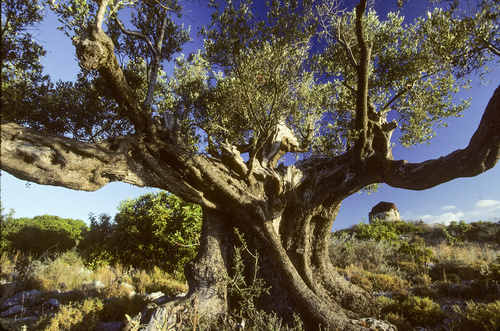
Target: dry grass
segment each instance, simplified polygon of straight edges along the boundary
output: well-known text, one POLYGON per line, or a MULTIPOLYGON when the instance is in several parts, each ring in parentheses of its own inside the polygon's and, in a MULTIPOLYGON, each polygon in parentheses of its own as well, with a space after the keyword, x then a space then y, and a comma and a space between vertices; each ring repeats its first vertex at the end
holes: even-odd
POLYGON ((140 294, 161 291, 172 296, 187 291, 187 285, 176 280, 167 273, 156 267, 149 271, 143 270, 136 270, 121 265, 97 267, 94 271, 86 268, 81 257, 74 250, 59 255, 53 259, 34 260, 29 256, 18 254, 10 255, 4 254, 1 259, 2 275, 2 282, 17 282, 14 289, 5 285, 4 287, 9 289, 8 293, 5 291, 3 300, 18 292, 34 289, 47 292, 56 290, 63 291, 75 291, 86 292, 97 289, 91 285, 100 282, 105 286, 97 292, 105 291, 109 294, 118 294, 117 297, 128 296, 132 290, 140 294))
POLYGON ((497 261, 500 255, 500 252, 489 245, 483 245, 467 242, 462 244, 451 246, 445 243, 441 243, 435 246, 430 247, 434 254, 434 258, 441 261, 446 260, 460 260, 467 264, 471 264, 478 260, 482 260, 491 263, 497 261))

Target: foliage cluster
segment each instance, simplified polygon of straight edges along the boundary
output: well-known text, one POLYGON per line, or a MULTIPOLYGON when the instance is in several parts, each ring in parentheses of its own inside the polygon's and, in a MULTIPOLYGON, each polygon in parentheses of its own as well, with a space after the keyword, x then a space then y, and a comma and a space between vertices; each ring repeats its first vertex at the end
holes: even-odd
POLYGON ((495 330, 496 317, 500 312, 497 301, 500 291, 500 260, 498 238, 500 224, 488 222, 452 222, 448 225, 439 224, 430 226, 422 222, 389 222, 377 221, 370 224, 361 224, 332 234, 330 252, 332 261, 341 273, 353 283, 377 295, 382 307, 382 315, 399 329, 406 330, 419 326, 438 327, 446 317, 454 330, 495 330), (466 306, 456 304, 453 310, 451 302, 464 302, 469 300, 466 306))
POLYGON ((2 216, 2 237, 0 241, 3 251, 19 251, 37 258, 48 254, 61 253, 76 248, 86 256, 86 266, 96 268, 115 263, 119 263, 140 268, 151 269, 156 266, 181 277, 184 264, 193 259, 196 253, 201 229, 201 207, 186 202, 174 195, 164 192, 144 194, 136 199, 122 201, 114 218, 106 214, 102 214, 97 217, 91 213, 89 228, 82 220, 62 219, 56 216, 37 216, 33 218, 14 218, 12 212, 2 216))
POLYGON ((170 272, 177 272, 182 273, 184 264, 193 259, 197 251, 201 229, 201 222, 202 218, 201 207, 184 201, 177 196, 163 192, 144 194, 136 199, 123 201, 119 207, 119 211, 115 217, 115 226, 112 238, 113 245, 108 249, 113 250, 113 256, 117 257, 119 261, 141 268, 149 269, 155 266, 159 266, 170 272))
POLYGON ((23 218, 15 219, 11 216, 7 215, 2 223, 2 227, 1 246, 2 250, 18 250, 39 257, 43 254, 66 251, 76 247, 83 239, 87 233, 87 225, 82 220, 64 219, 57 216, 44 215, 31 218, 23 218))

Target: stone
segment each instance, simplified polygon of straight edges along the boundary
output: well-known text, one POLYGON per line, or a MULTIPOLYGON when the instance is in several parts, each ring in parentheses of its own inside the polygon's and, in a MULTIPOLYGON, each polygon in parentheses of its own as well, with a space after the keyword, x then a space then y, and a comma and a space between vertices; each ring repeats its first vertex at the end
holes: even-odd
POLYGON ((105 284, 100 281, 96 281, 92 283, 93 288, 95 288, 97 290, 101 290, 105 288, 106 286, 105 284))
POLYGON ((24 312, 25 311, 23 306, 21 305, 15 305, 17 306, 13 306, 8 309, 0 314, 0 317, 4 318, 7 317, 15 316, 16 315, 24 312))
POLYGON ((35 300, 43 294, 43 293, 37 290, 33 290, 29 291, 21 292, 6 300, 2 305, 1 310, 6 310, 10 308, 11 307, 18 305, 28 305, 30 302, 35 300))
POLYGON ((57 308, 60 306, 60 302, 56 299, 54 298, 52 298, 48 300, 48 302, 52 307, 57 308))
POLYGON ((121 287, 125 288, 127 290, 133 291, 134 287, 133 286, 129 284, 124 282, 125 283, 121 283, 120 286, 121 287))
POLYGON ((159 298, 165 295, 163 292, 159 291, 158 292, 154 292, 146 295, 145 298, 146 301, 154 301, 159 298))
POLYGON ((119 331, 123 329, 124 323, 120 321, 113 321, 111 322, 104 322, 98 323, 94 330, 97 331, 119 331))
POLYGON ((360 325, 361 326, 366 327, 372 330, 385 331, 397 331, 397 328, 393 325, 386 321, 379 320, 372 318, 362 318, 364 319, 355 320, 351 320, 351 323, 356 325, 360 325))
POLYGON ((168 295, 164 295, 152 301, 155 303, 159 305, 161 305, 172 300, 172 299, 173 298, 168 295))

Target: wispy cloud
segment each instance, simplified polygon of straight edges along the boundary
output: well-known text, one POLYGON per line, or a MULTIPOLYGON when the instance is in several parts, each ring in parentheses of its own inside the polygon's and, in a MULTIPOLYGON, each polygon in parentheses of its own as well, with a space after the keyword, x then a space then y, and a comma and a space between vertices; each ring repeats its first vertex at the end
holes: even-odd
POLYGON ((500 201, 498 200, 481 200, 476 203, 475 207, 478 208, 490 210, 496 210, 500 209, 500 201))
POLYGON ((457 222, 464 219, 465 213, 461 212, 457 212, 455 213, 451 212, 448 212, 437 215, 432 215, 428 214, 423 216, 419 218, 426 223, 431 224, 441 223, 448 224, 453 221, 457 221, 457 222))
POLYGON ((500 218, 500 200, 485 200, 478 200, 470 209, 459 208, 454 205, 447 205, 443 206, 439 209, 441 212, 430 214, 420 215, 416 215, 411 212, 405 214, 403 217, 408 216, 408 219, 421 220, 429 224, 443 223, 448 224, 453 221, 459 221, 463 220, 467 222, 471 222, 483 220, 484 221, 492 221, 500 218))

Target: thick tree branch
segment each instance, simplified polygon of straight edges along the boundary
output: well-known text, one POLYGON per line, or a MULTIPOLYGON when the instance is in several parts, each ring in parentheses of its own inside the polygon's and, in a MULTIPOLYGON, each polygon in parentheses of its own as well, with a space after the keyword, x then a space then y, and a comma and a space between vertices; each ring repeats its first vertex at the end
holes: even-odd
MULTIPOLYGON (((41 132, 9 122, 2 121, 1 132, 1 169, 20 179, 44 185, 58 186, 77 190, 94 191, 111 182, 119 181, 142 187, 154 187, 170 191, 191 202, 210 208, 214 208, 214 204, 203 197, 202 191, 209 191, 205 184, 225 187, 227 180, 222 180, 220 171, 224 171, 220 164, 211 162, 205 158, 190 154, 175 144, 153 146, 153 142, 145 143, 138 135, 116 137, 97 143, 87 143, 61 136, 41 132)), ((236 188, 230 192, 233 199, 241 199, 241 192, 236 188)))
POLYGON ((368 112, 369 108, 368 99, 368 91, 369 73, 371 53, 371 47, 366 40, 364 32, 364 21, 363 17, 366 9, 367 1, 363 0, 356 6, 356 33, 358 44, 360 48, 360 60, 357 68, 358 78, 357 87, 356 114, 355 129, 359 135, 356 141, 354 148, 359 156, 362 157, 365 153, 368 132, 368 112))
POLYGON ((146 133, 153 133, 154 128, 153 121, 148 109, 142 106, 127 81, 114 52, 114 46, 112 40, 101 30, 90 27, 76 44, 76 52, 82 67, 90 71, 98 70, 101 75, 104 79, 114 98, 120 108, 130 120, 133 124, 137 132, 146 133))
POLYGON ((389 161, 388 165, 383 176, 382 181, 393 187, 416 190, 422 190, 427 189, 460 177, 472 177, 482 173, 494 167, 500 158, 500 85, 494 93, 487 106, 478 128, 465 149, 455 151, 448 155, 438 159, 430 160, 417 164, 413 163, 409 163, 403 160, 397 161, 389 161))
POLYGON ((124 137, 115 138, 94 144, 81 142, 70 138, 43 133, 12 123, 2 121, 1 132, 2 141, 1 152, 1 169, 21 179, 44 185, 60 186, 77 190, 94 191, 113 181, 121 181, 142 187, 151 184, 142 166, 132 161, 129 156, 133 148, 133 142, 130 138, 124 137))
POLYGON ((96 20, 94 25, 89 27, 75 43, 77 56, 82 67, 91 71, 98 71, 104 79, 113 96, 121 109, 133 124, 137 132, 153 134, 155 126, 154 127, 151 115, 147 107, 143 107, 137 99, 127 81, 114 52, 114 45, 112 41, 104 32, 101 27, 103 22, 103 19, 109 0, 97 0, 99 7, 96 16, 96 20))
POLYGON ((160 68, 161 52, 163 45, 163 41, 166 30, 167 24, 167 16, 165 15, 162 20, 162 24, 157 42, 155 48, 155 52, 153 53, 153 57, 151 69, 151 75, 149 81, 146 97, 143 103, 145 106, 149 107, 153 99, 157 81, 158 77, 158 72, 160 68))
POLYGON ((109 4, 109 0, 96 0, 99 6, 97 11, 96 14, 95 26, 97 30, 102 30, 102 25, 104 21, 104 18, 108 4, 109 4))

